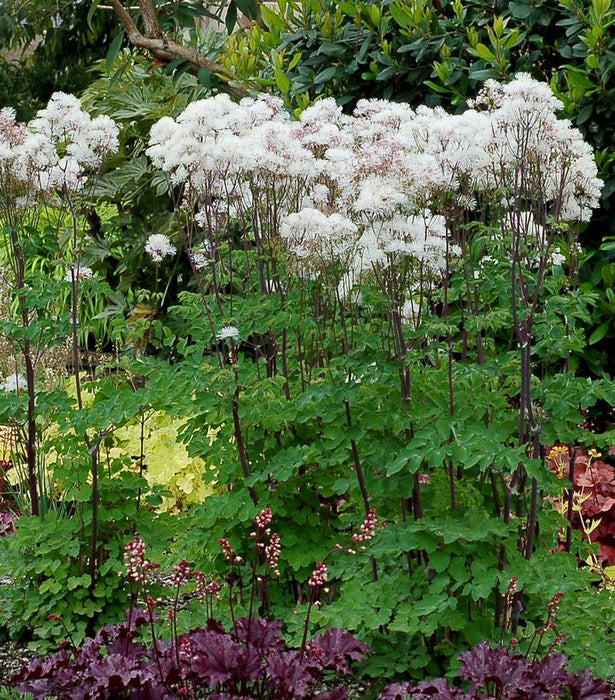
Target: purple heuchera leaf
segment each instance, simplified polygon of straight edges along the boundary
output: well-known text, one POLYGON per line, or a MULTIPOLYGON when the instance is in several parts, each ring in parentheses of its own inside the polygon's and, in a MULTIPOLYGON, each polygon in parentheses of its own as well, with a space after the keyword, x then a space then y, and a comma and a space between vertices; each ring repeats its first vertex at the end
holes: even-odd
POLYGON ((346 674, 351 673, 348 662, 352 661, 360 662, 369 650, 368 646, 361 641, 337 628, 329 628, 324 634, 314 637, 309 645, 309 649, 312 662, 316 662, 321 668, 335 671, 346 674))
POLYGON ((285 643, 281 636, 282 622, 257 619, 242 618, 236 621, 235 627, 237 640, 243 643, 247 643, 249 634, 249 642, 251 646, 263 653, 275 650, 281 650, 285 648, 285 643))
POLYGON ((150 678, 148 673, 143 671, 138 661, 118 654, 113 654, 91 663, 86 673, 83 674, 83 681, 90 684, 93 692, 103 695, 121 691, 130 688, 137 688, 150 678))
MULTIPOLYGON (((185 666, 189 665, 189 659, 185 659, 185 655, 181 653, 181 668, 178 667, 176 650, 172 642, 157 641, 158 659, 155 661, 155 652, 150 652, 151 659, 148 666, 151 670, 154 676, 158 678, 162 672, 162 681, 168 686, 178 683, 183 680, 187 675, 185 666)), ((184 635, 178 639, 181 646, 181 640, 187 635, 184 635)))
POLYGON ((527 668, 526 673, 528 680, 533 686, 535 690, 547 691, 553 695, 559 695, 563 687, 569 683, 572 674, 565 670, 567 660, 562 654, 547 654, 544 659, 535 661, 527 668))
POLYGON ((482 642, 470 651, 462 653, 459 658, 462 662, 461 675, 470 681, 475 689, 486 687, 489 683, 495 683, 502 692, 525 689, 525 677, 528 665, 522 656, 511 656, 505 647, 497 647, 493 650, 488 642, 482 642))
POLYGON ((437 698, 437 700, 473 700, 478 697, 486 697, 483 695, 469 694, 457 688, 449 686, 445 679, 440 678, 432 681, 424 682, 418 685, 412 693, 412 697, 416 700, 427 700, 431 698, 437 698))
POLYGON ((67 649, 63 649, 45 660, 37 659, 33 660, 30 664, 12 677, 11 684, 16 686, 20 692, 29 692, 38 697, 44 697, 55 694, 56 688, 70 685, 77 672, 82 668, 82 664, 75 663, 74 654, 67 649))
POLYGON ((132 631, 133 630, 142 626, 148 625, 150 621, 151 616, 155 622, 157 617, 146 610, 139 608, 134 608, 126 610, 126 621, 132 631))
POLYGON ((247 648, 231 639, 229 635, 212 632, 207 632, 202 630, 198 636, 190 635, 190 641, 192 646, 191 655, 191 669, 195 673, 211 687, 224 682, 236 682, 244 680, 258 680, 263 673, 260 655, 252 647, 247 648))
MULTIPOLYGON (((141 659, 147 655, 147 648, 142 644, 134 640, 138 633, 136 627, 140 625, 132 624, 130 628, 126 623, 119 625, 106 625, 98 631, 92 642, 88 643, 82 647, 82 651, 85 651, 87 646, 91 645, 89 654, 92 658, 96 655, 95 650, 98 646, 98 653, 103 645, 106 645, 107 654, 122 654, 137 659, 141 659)), ((134 623, 134 619, 130 622, 134 623)))
POLYGON ((130 696, 130 700, 178 700, 183 697, 183 696, 178 693, 173 692, 156 680, 155 680, 144 683, 140 688, 135 689, 131 689, 130 696))
POLYGON ((378 696, 378 700, 405 700, 413 690, 415 686, 411 683, 405 682, 401 682, 388 685, 378 696))
POLYGON ((589 670, 585 669, 575 674, 571 674, 571 678, 568 686, 572 700, 608 700, 611 696, 611 685, 605 681, 599 679, 595 679, 589 670))
POLYGON ((299 653, 295 651, 291 651, 283 653, 276 653, 269 656, 266 666, 267 677, 273 687, 281 691, 281 697, 309 697, 310 684, 314 681, 313 677, 299 653))

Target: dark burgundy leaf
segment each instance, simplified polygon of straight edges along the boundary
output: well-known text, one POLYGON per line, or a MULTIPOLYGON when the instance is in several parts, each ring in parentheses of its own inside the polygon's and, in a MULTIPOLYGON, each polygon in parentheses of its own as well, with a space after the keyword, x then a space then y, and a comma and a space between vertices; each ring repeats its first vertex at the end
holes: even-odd
POLYGON ((494 684, 504 693, 523 690, 525 686, 526 676, 528 665, 524 658, 518 655, 512 656, 505 647, 495 647, 493 650, 488 642, 482 642, 470 651, 462 653, 459 658, 462 662, 461 675, 471 682, 476 689, 485 687, 489 684, 494 684))
POLYGON ((148 680, 137 661, 120 655, 114 654, 91 663, 90 667, 83 677, 83 681, 90 685, 91 689, 101 694, 107 693, 112 694, 131 688, 138 688, 144 680, 148 680))
POLYGON ((559 695, 564 685, 568 683, 570 674, 565 670, 566 658, 560 654, 548 654, 544 659, 533 662, 527 672, 528 678, 528 685, 537 691, 548 692, 555 696, 559 695))
POLYGON ((412 683, 401 682, 388 685, 378 696, 378 700, 405 700, 410 695, 414 688, 412 683))
POLYGON ((147 625, 150 623, 150 613, 144 609, 138 608, 135 608, 126 610, 126 621, 132 629, 147 625))
POLYGON ((572 675, 568 685, 571 695, 572 700, 608 700, 611 696, 612 686, 604 680, 595 679, 589 670, 585 669, 577 673, 572 675))
MULTIPOLYGON (((193 654, 191 666, 193 672, 197 673, 201 679, 207 683, 209 687, 213 687, 219 683, 247 680, 258 680, 262 675, 261 659, 259 655, 254 649, 245 647, 232 640, 229 635, 201 631, 198 647, 193 647, 193 654)), ((189 638, 193 641, 193 634, 189 638)))
POLYGON ((427 700, 434 697, 438 700, 471 700, 477 697, 476 695, 468 694, 457 688, 451 688, 445 679, 440 678, 433 681, 426 682, 419 684, 413 692, 412 697, 416 700, 427 700))
POLYGON ((49 679, 39 679, 37 680, 28 680, 15 685, 16 689, 23 694, 28 693, 32 694, 35 698, 42 698, 53 697, 57 694, 56 683, 49 679))
POLYGON ((219 634, 224 634, 225 630, 222 624, 213 618, 209 618, 207 621, 207 631, 221 633, 219 634))
POLYGON ((301 698, 309 696, 309 688, 314 679, 312 675, 301 658, 299 652, 291 651, 290 652, 271 654, 267 660, 266 669, 267 677, 273 687, 282 692, 282 697, 290 696, 301 698))
POLYGON ((135 689, 131 689, 130 694, 130 700, 178 700, 183 697, 181 694, 172 691, 157 681, 150 681, 135 689))
POLYGON ((329 628, 324 634, 314 637, 309 645, 309 649, 314 659, 321 668, 335 671, 346 674, 351 672, 348 665, 350 661, 360 662, 369 650, 368 646, 361 641, 337 628, 329 628))
POLYGON ((279 621, 273 621, 258 619, 252 619, 250 623, 249 618, 242 618, 237 620, 235 628, 238 641, 245 643, 249 640, 249 644, 262 653, 274 650, 281 650, 285 647, 285 643, 280 635, 283 624, 279 621))

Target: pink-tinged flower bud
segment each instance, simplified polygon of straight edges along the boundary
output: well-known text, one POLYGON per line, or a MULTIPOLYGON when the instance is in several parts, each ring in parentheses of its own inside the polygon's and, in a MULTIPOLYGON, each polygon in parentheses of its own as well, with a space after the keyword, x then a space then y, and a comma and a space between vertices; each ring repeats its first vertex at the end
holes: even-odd
POLYGON ((125 547, 123 556, 125 563, 125 571, 120 573, 124 577, 137 583, 142 586, 146 586, 151 578, 151 574, 154 570, 158 569, 160 565, 155 563, 149 562, 146 557, 146 548, 140 535, 136 534, 134 540, 128 543, 125 547))
POLYGON ((191 570, 186 560, 181 560, 178 564, 173 567, 173 576, 172 578, 174 585, 178 586, 188 580, 191 572, 191 570))
POLYGON ((359 532, 352 535, 352 542, 363 542, 368 541, 374 538, 377 524, 378 521, 376 511, 372 508, 368 513, 360 528, 359 532))
POLYGON ((323 586, 327 583, 328 579, 328 569, 326 565, 321 562, 316 567, 308 581, 308 585, 313 588, 318 588, 323 586))
POLYGON ((271 524, 272 520, 272 513, 271 508, 267 507, 263 509, 259 515, 257 515, 255 521, 257 526, 260 530, 264 530, 271 524))
POLYGON ((276 576, 279 576, 279 571, 277 570, 281 549, 281 539, 278 533, 273 533, 269 544, 265 548, 265 554, 267 567, 273 571, 276 576))
POLYGON ((222 552, 225 559, 231 564, 238 564, 242 562, 242 559, 236 555, 236 553, 231 546, 228 540, 224 538, 220 538, 218 541, 219 546, 222 548, 222 552))

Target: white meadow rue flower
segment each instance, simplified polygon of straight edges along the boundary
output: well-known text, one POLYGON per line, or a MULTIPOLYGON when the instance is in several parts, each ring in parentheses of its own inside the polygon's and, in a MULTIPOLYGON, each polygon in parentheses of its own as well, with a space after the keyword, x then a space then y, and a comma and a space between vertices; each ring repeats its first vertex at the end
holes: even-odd
POLYGON ((91 268, 86 266, 81 266, 77 268, 72 268, 72 270, 68 270, 65 276, 65 281, 71 282, 73 278, 73 271, 76 279, 81 280, 91 279, 93 276, 93 272, 91 268))
POLYGON ((224 325, 218 333, 216 337, 220 341, 231 339, 235 341, 239 340, 240 335, 239 330, 237 327, 229 325, 224 325))
POLYGON ((209 261, 207 256, 205 250, 201 249, 197 249, 190 253, 190 259, 193 266, 198 272, 208 265, 209 261))
POLYGON ((566 257, 558 250, 557 250, 552 253, 550 257, 550 261, 553 266, 560 266, 566 261, 566 257))
POLYGON ((400 206, 404 204, 407 200, 406 194, 398 189, 398 181, 392 177, 380 176, 374 175, 364 180, 360 187, 359 195, 354 204, 355 211, 368 213, 369 214, 382 215, 386 216, 391 214, 400 206))
POLYGON ((317 209, 305 208, 300 211, 286 216, 282 221, 280 228, 280 235, 291 253, 295 258, 301 261, 306 271, 339 262, 346 262, 352 251, 352 247, 357 237, 357 226, 342 215, 335 213, 328 216, 317 209))
POLYGON ((19 390, 25 390, 26 386, 26 380, 20 373, 15 373, 4 378, 0 386, 5 392, 13 392, 19 390))
POLYGON ((172 245, 169 238, 163 234, 153 234, 149 236, 145 245, 145 250, 151 257, 154 262, 161 262, 165 257, 176 254, 176 247, 172 245))
POLYGON ((117 151, 119 130, 112 119, 107 116, 92 118, 88 113, 82 110, 79 98, 59 92, 53 94, 46 108, 38 111, 36 118, 28 124, 26 137, 19 150, 19 157, 22 162, 20 177, 32 179, 39 190, 45 191, 57 189, 80 191, 86 180, 86 172, 99 168, 107 154, 117 151))

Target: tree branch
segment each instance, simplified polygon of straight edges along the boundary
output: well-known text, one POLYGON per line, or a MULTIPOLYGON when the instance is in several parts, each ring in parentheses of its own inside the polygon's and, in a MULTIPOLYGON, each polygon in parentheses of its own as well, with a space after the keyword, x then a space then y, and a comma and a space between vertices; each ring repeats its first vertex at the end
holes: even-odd
POLYGON ((243 88, 232 86, 228 84, 232 78, 219 64, 203 56, 199 52, 188 46, 179 43, 165 36, 160 27, 156 10, 151 0, 138 0, 146 33, 141 32, 130 14, 120 0, 111 0, 111 6, 124 27, 130 42, 134 47, 147 50, 158 60, 167 63, 180 58, 185 60, 190 66, 190 72, 197 74, 203 68, 207 68, 211 73, 216 75, 222 82, 220 86, 221 90, 238 99, 249 96, 249 92, 243 88))
POLYGON ((149 38, 154 38, 163 39, 163 34, 158 19, 157 12, 151 0, 139 0, 138 3, 141 13, 145 30, 145 35, 149 38))

